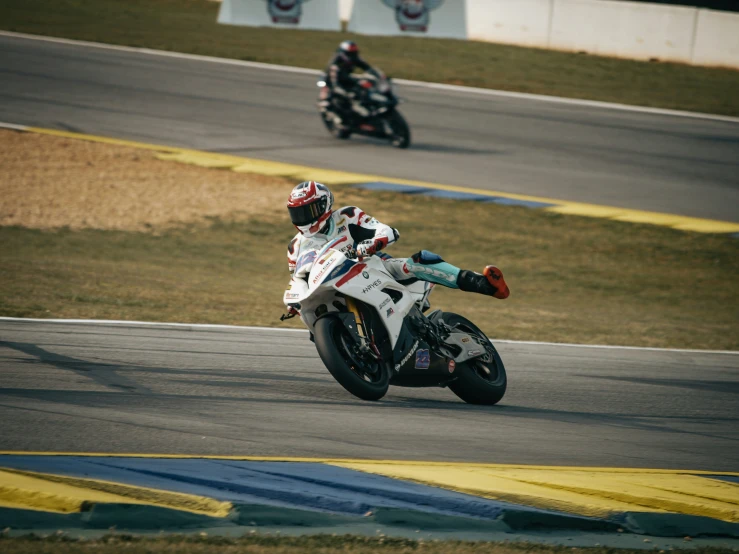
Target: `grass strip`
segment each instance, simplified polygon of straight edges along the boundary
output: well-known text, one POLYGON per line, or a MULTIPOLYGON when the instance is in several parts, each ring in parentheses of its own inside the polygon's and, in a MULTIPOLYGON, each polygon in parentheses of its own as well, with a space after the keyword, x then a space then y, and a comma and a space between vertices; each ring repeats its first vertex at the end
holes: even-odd
MULTIPOLYGON (((175 536, 151 538, 136 537, 128 535, 110 535, 97 539, 79 540, 60 535, 45 537, 0 538, 0 547, 5 554, 30 554, 117 553, 123 551, 132 554, 150 554, 175 552, 183 554, 234 554, 238 553, 261 554, 301 554, 307 552, 317 552, 323 554, 362 554, 391 553, 404 554, 421 551, 426 554, 523 554, 527 553, 548 554, 571 554, 578 551, 590 554, 644 554, 644 549, 606 547, 602 546, 584 547, 555 546, 522 542, 479 542, 453 540, 445 541, 432 540, 428 541, 386 537, 340 536, 321 535, 294 537, 282 537, 256 534, 239 538, 211 537, 202 535, 194 537, 175 536)), ((726 554, 736 552, 729 547, 703 546, 687 549, 691 544, 686 541, 686 549, 669 548, 671 552, 689 552, 693 554, 726 554)))
MULTIPOLYGON (((286 247, 295 232, 283 208, 290 181, 198 167, 155 159, 152 152, 56 137, 5 132, 0 164, 10 169, 0 175, 0 221, 13 221, 0 227, 0 316, 111 319, 301 327, 299 322, 279 323, 282 294, 288 280, 286 247), (149 190, 133 188, 143 175, 150 180, 149 190)), ((433 250, 458 267, 480 270, 491 262, 502 268, 513 294, 503 301, 437 286, 431 298, 433 306, 464 314, 495 338, 598 344, 738 350, 739 241, 728 236, 692 233, 654 226, 550 213, 521 207, 455 201, 336 187, 337 206, 356 205, 401 231, 401 239, 388 253, 401 258, 422 249, 433 250)))
POLYGON ((321 69, 341 39, 355 39, 359 42, 367 58, 393 76, 418 80, 674 109, 739 116, 739 70, 698 67, 681 64, 644 62, 470 41, 405 37, 371 37, 342 32, 324 32, 242 27, 218 25, 216 19, 220 4, 206 0, 4 0, 0 5, 0 28, 20 32, 213 56, 321 69))

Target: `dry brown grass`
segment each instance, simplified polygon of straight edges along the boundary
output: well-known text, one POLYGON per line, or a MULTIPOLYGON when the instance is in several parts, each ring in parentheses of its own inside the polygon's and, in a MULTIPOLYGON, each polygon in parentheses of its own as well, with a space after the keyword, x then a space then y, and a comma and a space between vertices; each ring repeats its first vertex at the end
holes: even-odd
POLYGON ((46 135, 0 130, 0 226, 14 225, 40 229, 66 227, 73 229, 89 228, 115 230, 138 230, 157 229, 175 224, 198 223, 209 217, 241 218, 258 215, 263 218, 283 217, 283 205, 293 184, 279 178, 186 166, 156 159, 155 152, 46 135))
MULTIPOLYGON (((300 322, 279 323, 282 293, 288 280, 286 247, 294 232, 283 205, 292 182, 158 160, 149 151, 54 137, 0 132, 0 283, 0 316, 51 317, 300 326, 300 322)), ((401 231, 401 241, 388 252, 401 258, 426 247, 459 267, 478 270, 491 261, 503 268, 513 294, 504 302, 439 287, 432 297, 433 306, 467 315, 493 338, 664 347, 738 349, 739 241, 730 237, 683 232, 661 227, 554 214, 526 208, 437 199, 336 187, 337 205, 357 205, 401 231)))

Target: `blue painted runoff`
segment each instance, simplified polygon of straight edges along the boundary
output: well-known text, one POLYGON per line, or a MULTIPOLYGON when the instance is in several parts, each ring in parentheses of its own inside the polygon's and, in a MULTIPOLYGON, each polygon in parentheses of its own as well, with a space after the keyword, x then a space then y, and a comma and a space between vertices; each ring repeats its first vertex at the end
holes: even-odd
POLYGON ((429 188, 386 182, 370 182, 352 185, 358 188, 370 190, 391 191, 406 194, 417 194, 427 196, 457 200, 473 201, 506 205, 514 205, 532 208, 542 208, 556 205, 557 204, 485 195, 459 191, 429 188))
POLYGON ((0 467, 107 481, 202 496, 235 503, 256 504, 303 509, 350 515, 362 515, 376 508, 400 508, 439 514, 487 519, 495 519, 506 509, 524 510, 541 513, 545 511, 492 500, 319 463, 234 461, 226 460, 111 457, 2 455, 0 459, 0 467))

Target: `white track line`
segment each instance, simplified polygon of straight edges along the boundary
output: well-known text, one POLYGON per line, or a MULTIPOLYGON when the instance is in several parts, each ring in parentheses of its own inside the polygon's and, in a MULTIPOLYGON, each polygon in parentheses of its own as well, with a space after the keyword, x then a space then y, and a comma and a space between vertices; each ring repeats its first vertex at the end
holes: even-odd
POLYGON ((10 123, 0 122, 0 128, 2 128, 20 131, 25 131, 29 128, 27 127, 29 126, 12 124, 10 123))
MULTIPOLYGON (((307 329, 297 329, 251 326, 244 326, 209 324, 153 322, 118 320, 59 319, 27 318, 17 318, 0 316, 0 321, 38 323, 73 324, 112 326, 161 327, 170 327, 193 330, 225 330, 306 333, 307 329)), ((600 349, 646 351, 709 354, 721 354, 738 355, 739 351, 680 349, 624 346, 598 345, 509 340, 501 339, 493 339, 495 343, 522 345, 600 349)))
MULTIPOLYGON (((397 84, 440 90, 508 98, 574 105, 660 115, 702 119, 735 123, 739 123, 739 117, 638 106, 616 103, 507 91, 401 79, 394 79, 397 84)), ((157 50, 145 48, 113 45, 93 42, 42 36, 6 31, 0 31, 1 36, 110 50, 222 64, 318 76, 321 71, 313 69, 223 58, 157 50)))

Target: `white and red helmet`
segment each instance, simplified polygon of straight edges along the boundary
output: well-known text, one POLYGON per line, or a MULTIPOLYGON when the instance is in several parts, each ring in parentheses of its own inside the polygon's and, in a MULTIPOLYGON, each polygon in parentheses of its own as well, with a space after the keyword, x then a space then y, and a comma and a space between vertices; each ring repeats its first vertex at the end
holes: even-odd
POLYGON ((311 237, 319 232, 331 215, 334 198, 330 190, 325 185, 312 181, 306 181, 297 185, 291 192, 287 204, 288 211, 293 224, 305 237, 311 237))

